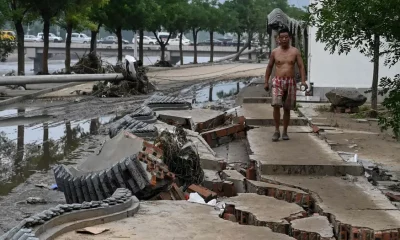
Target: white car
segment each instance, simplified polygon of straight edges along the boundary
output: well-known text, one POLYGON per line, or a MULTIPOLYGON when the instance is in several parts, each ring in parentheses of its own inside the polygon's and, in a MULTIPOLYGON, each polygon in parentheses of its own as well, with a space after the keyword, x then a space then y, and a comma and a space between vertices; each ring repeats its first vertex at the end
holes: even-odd
MULTIPOLYGON (((62 42, 63 40, 64 39, 60 37, 55 35, 56 34, 50 33, 49 34, 49 41, 52 42, 62 42)), ((37 37, 43 40, 43 33, 38 33, 37 37)))
MULTIPOLYGON (((78 43, 83 44, 90 43, 91 40, 92 39, 85 34, 79 33, 72 33, 71 36, 71 43, 78 43)), ((67 33, 66 36, 67 38, 67 33)))
POLYGON ((43 40, 37 37, 38 36, 30 35, 25 35, 24 37, 24 41, 27 42, 40 42, 43 40))
MULTIPOLYGON (((179 45, 179 38, 174 38, 176 39, 171 39, 168 41, 168 45, 179 45)), ((191 44, 191 41, 188 39, 182 39, 182 45, 187 46, 191 44)))
MULTIPOLYGON (((146 45, 154 45, 158 44, 157 40, 154 38, 147 36, 143 36, 143 44, 146 45)), ((138 44, 140 42, 140 38, 138 36, 137 41, 138 44)), ((134 43, 135 39, 136 38, 133 38, 132 43, 134 43)))

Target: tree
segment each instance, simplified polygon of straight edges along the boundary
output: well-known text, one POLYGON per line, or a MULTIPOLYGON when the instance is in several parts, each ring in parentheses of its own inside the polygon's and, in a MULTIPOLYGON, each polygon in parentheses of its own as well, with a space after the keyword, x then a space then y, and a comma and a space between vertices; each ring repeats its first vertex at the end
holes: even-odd
POLYGON ((106 22, 107 16, 105 10, 109 2, 108 0, 104 5, 97 5, 90 7, 89 18, 89 28, 91 32, 90 51, 90 53, 95 53, 97 46, 97 36, 102 25, 106 22))
POLYGON ((105 20, 104 24, 107 30, 111 32, 115 33, 118 39, 118 61, 122 61, 122 29, 130 29, 130 24, 129 20, 135 6, 133 0, 110 0, 106 8, 105 9, 105 13, 107 17, 105 20))
POLYGON ((48 74, 48 60, 49 56, 48 52, 49 48, 49 34, 51 22, 54 18, 60 14, 67 6, 69 0, 59 0, 55 1, 51 0, 32 0, 32 11, 35 11, 39 13, 42 19, 43 23, 43 36, 44 46, 42 58, 43 67, 42 72, 44 74, 48 74))
POLYGON ((183 36, 185 31, 187 31, 189 26, 189 22, 188 20, 190 17, 188 10, 189 6, 189 4, 187 0, 184 1, 183 2, 176 6, 176 15, 174 25, 178 33, 179 39, 180 60, 180 64, 182 65, 184 64, 183 57, 183 51, 182 42, 183 36))
POLYGON ((220 27, 221 32, 226 33, 235 33, 237 38, 237 52, 239 52, 240 48, 241 37, 243 33, 242 31, 243 31, 240 25, 240 19, 239 14, 236 10, 234 5, 233 2, 229 1, 225 1, 223 4, 219 5, 220 11, 221 11, 221 15, 224 16, 225 20, 221 22, 220 27))
POLYGON ((175 24, 177 22, 176 20, 179 16, 179 11, 181 7, 187 0, 154 0, 157 6, 154 10, 152 16, 151 14, 152 20, 148 29, 153 33, 157 40, 161 48, 161 61, 165 61, 165 49, 172 35, 174 35, 178 30, 175 24), (169 35, 165 41, 159 38, 157 34, 160 30, 165 30, 169 32, 169 35))
POLYGON ((395 37, 399 35, 398 18, 399 6, 398 1, 392 0, 385 1, 367 0, 362 1, 352 0, 343 1, 333 0, 321 0, 318 5, 314 4, 310 5, 310 12, 308 18, 309 23, 318 28, 316 35, 317 40, 326 44, 325 49, 330 51, 333 55, 336 51, 340 54, 347 54, 354 48, 372 60, 373 64, 373 72, 371 93, 371 106, 374 111, 374 115, 376 115, 379 74, 379 60, 382 55, 393 51, 393 49, 386 49, 382 51, 382 41, 388 43, 384 46, 391 46, 395 37))
POLYGON ((108 3, 108 0, 69 0, 68 4, 63 12, 63 20, 61 24, 66 30, 67 34, 66 35, 66 46, 65 50, 66 52, 65 65, 66 73, 71 73, 71 44, 72 30, 75 29, 81 30, 91 25, 89 18, 90 13, 92 8, 97 8, 102 7, 108 3))
POLYGON ((191 29, 193 37, 194 47, 194 58, 193 63, 196 64, 198 63, 197 58, 197 38, 199 31, 205 28, 205 21, 207 17, 207 13, 204 8, 203 1, 201 0, 192 0, 189 6, 188 13, 189 13, 188 26, 191 29))
POLYGON ((23 24, 27 17, 28 13, 32 8, 32 0, 3 0, 1 4, 5 4, 8 8, 2 11, 8 11, 8 18, 13 21, 16 32, 16 36, 18 57, 18 75, 25 75, 25 58, 24 37, 24 33, 23 24))
POLYGON ((210 39, 210 62, 213 62, 214 56, 214 32, 219 31, 217 32, 221 32, 221 23, 220 19, 223 18, 222 11, 217 5, 217 1, 215 0, 207 0, 202 4, 204 4, 204 8, 207 16, 206 21, 206 26, 208 26, 204 29, 209 31, 210 39))

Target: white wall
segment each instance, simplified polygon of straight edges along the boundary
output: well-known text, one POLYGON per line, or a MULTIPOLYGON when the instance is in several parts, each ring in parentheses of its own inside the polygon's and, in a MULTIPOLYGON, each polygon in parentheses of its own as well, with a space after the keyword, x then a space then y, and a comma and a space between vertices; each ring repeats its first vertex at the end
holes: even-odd
MULTIPOLYGON (((358 88, 370 88, 372 83, 373 69, 373 64, 370 60, 355 49, 351 51, 348 55, 341 54, 340 56, 336 53, 331 55, 329 51, 324 51, 325 43, 316 42, 316 27, 309 28, 309 64, 308 62, 309 70, 309 81, 314 83, 314 87, 335 87, 358 88)), ((386 76, 391 77, 400 73, 400 65, 399 63, 389 68, 383 65, 384 57, 382 57, 380 61, 380 67, 379 76, 382 77, 386 76)))

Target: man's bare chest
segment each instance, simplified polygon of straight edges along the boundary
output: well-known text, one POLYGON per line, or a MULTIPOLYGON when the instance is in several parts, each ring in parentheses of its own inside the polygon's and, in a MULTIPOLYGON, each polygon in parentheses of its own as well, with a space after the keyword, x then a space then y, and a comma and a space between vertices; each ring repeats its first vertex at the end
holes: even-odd
POLYGON ((287 64, 294 65, 296 61, 296 55, 290 52, 285 53, 283 52, 278 52, 275 56, 275 61, 277 65, 282 65, 287 64))

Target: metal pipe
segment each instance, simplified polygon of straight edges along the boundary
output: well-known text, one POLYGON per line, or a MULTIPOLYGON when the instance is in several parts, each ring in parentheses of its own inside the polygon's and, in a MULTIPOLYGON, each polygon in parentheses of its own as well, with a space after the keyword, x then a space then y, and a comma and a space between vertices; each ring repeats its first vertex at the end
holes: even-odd
POLYGON ((110 81, 121 80, 125 79, 122 73, 112 73, 110 74, 83 74, 61 75, 45 75, 23 76, 8 76, 0 77, 0 86, 11 85, 37 84, 50 83, 59 83, 82 82, 103 81, 105 80, 110 81))

